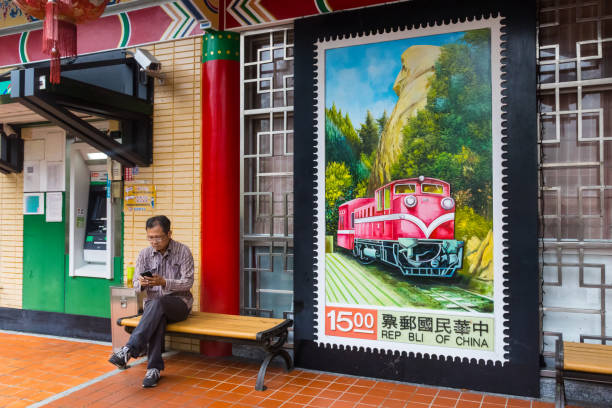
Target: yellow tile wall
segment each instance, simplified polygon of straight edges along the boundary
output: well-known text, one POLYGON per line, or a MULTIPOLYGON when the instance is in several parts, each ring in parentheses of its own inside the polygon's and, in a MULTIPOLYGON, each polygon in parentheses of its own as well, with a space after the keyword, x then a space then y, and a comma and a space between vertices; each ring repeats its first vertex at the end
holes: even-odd
MULTIPOLYGON (((146 47, 154 56, 162 62, 162 71, 165 76, 163 85, 156 82, 154 97, 153 165, 147 168, 141 168, 133 180, 149 180, 156 186, 157 196, 155 209, 150 211, 126 212, 124 219, 124 266, 128 266, 129 262, 135 262, 138 252, 149 244, 145 238, 145 222, 148 217, 155 215, 167 215, 172 223, 173 238, 189 246, 193 254, 195 266, 195 281, 192 290, 194 297, 194 311, 199 311, 200 293, 200 127, 201 120, 200 107, 200 66, 201 38, 189 39, 157 44, 146 47)), ((186 339, 171 338, 172 348, 199 350, 199 344, 186 339)))
POLYGON ((23 174, 0 174, 0 307, 21 308, 22 304, 23 243, 23 174))
MULTIPOLYGON (((150 180, 157 188, 156 208, 152 211, 126 212, 124 219, 124 252, 125 266, 135 261, 139 250, 147 246, 144 225, 149 216, 162 214, 168 216, 172 222, 173 237, 191 248, 194 257, 195 271, 195 281, 192 290, 194 297, 194 311, 199 310, 200 294, 200 124, 200 69, 201 37, 149 45, 147 49, 161 61, 165 79, 163 84, 155 83, 153 165, 147 168, 140 168, 134 180, 150 180)), ((22 308, 23 240, 23 217, 22 212, 23 174, 0 175, 0 307, 22 308)), ((199 342, 189 339, 169 337, 169 345, 175 349, 199 350, 199 342)))

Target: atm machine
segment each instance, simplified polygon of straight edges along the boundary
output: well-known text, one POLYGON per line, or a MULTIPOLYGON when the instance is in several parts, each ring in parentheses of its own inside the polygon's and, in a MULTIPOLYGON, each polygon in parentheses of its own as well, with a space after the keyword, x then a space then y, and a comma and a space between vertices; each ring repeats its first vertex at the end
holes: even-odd
POLYGON ((109 191, 108 170, 109 159, 104 155, 85 143, 73 143, 70 147, 70 157, 69 248, 69 275, 113 279, 114 235, 115 218, 113 208, 113 200, 109 191))
MULTIPOLYGON (((107 219, 107 197, 106 181, 101 185, 92 181, 89 187, 89 193, 87 210, 86 215, 86 223, 84 249, 84 261, 91 263, 104 263, 107 246, 107 227, 106 223, 107 219)), ((107 177, 107 173, 102 173, 103 177, 107 177)), ((95 174, 100 174, 97 172, 91 172, 95 174)))

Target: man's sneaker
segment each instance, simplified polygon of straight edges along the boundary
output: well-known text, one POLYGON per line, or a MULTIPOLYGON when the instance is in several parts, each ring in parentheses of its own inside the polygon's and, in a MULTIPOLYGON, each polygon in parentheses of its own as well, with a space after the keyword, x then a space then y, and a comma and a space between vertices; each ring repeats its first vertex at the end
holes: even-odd
POLYGON ((154 387, 156 386, 160 378, 160 373, 158 369, 156 368, 152 368, 147 370, 145 377, 142 384, 143 388, 147 388, 154 387))
POLYGON ((120 350, 113 354, 111 356, 108 361, 116 366, 120 369, 127 369, 127 363, 131 357, 130 349, 126 345, 120 349, 120 350))

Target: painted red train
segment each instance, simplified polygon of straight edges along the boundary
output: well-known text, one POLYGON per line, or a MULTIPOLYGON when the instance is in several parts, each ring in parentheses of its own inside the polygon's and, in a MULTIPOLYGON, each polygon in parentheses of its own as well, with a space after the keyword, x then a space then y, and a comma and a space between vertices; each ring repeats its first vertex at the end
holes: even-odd
POLYGON ((446 182, 433 178, 421 177, 393 181, 376 190, 374 198, 360 198, 349 201, 340 206, 337 236, 337 242, 339 246, 351 251, 361 263, 367 264, 378 260, 397 267, 405 276, 453 277, 457 269, 462 268, 463 247, 465 243, 454 239, 455 202, 450 195, 450 185, 446 182))

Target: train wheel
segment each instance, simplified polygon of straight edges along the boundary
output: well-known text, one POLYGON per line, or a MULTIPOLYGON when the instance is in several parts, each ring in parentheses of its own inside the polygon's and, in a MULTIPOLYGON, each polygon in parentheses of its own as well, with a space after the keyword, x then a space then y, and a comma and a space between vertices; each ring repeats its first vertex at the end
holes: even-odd
POLYGON ((355 245, 354 249, 353 250, 353 254, 356 258, 359 263, 363 265, 367 265, 373 263, 376 259, 368 257, 364 255, 363 256, 363 252, 364 246, 360 245, 355 245))
POLYGON ((440 267, 438 262, 441 252, 439 248, 423 246, 419 248, 418 256, 410 256, 407 250, 395 245, 393 253, 395 264, 404 276, 431 278, 438 278, 442 279, 446 282, 454 282, 459 279, 456 267, 447 267, 449 268, 440 267), (452 276, 446 276, 450 272, 452 276), (435 254, 432 258, 431 254, 435 254))
POLYGON ((393 249, 393 256, 395 261, 395 265, 400 271, 404 276, 412 275, 411 270, 414 268, 411 264, 407 262, 407 258, 404 254, 400 254, 401 251, 396 244, 393 249))
POLYGON ((368 257, 358 257, 357 259, 360 264, 364 265, 368 265, 374 262, 376 260, 368 257))

